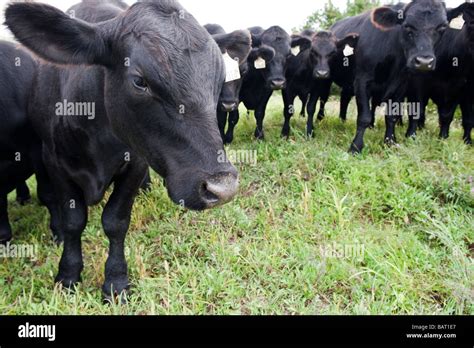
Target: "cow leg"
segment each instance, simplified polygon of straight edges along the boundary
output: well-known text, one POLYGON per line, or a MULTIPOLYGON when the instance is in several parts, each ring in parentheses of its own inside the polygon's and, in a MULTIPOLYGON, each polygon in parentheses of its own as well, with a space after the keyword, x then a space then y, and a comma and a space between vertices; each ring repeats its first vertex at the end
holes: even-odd
POLYGON ((428 104, 429 99, 427 98, 423 98, 420 103, 420 113, 419 118, 417 124, 417 129, 420 130, 424 129, 425 128, 426 116, 426 108, 428 104))
POLYGON ((288 138, 290 134, 290 123, 291 119, 294 114, 295 109, 294 105, 294 101, 296 96, 287 89, 286 89, 282 91, 283 95, 284 107, 284 119, 285 117, 284 123, 281 134, 282 137, 284 137, 288 138))
POLYGON ((304 118, 306 117, 306 109, 308 101, 308 94, 306 97, 302 97, 302 96, 299 97, 301 101, 302 105, 301 111, 300 114, 301 117, 304 118))
POLYGON ((343 88, 341 92, 340 107, 340 119, 344 122, 346 122, 347 118, 347 114, 349 105, 353 95, 349 89, 343 88))
POLYGON ((398 116, 385 115, 385 120, 386 124, 385 143, 388 145, 396 145, 397 143, 395 132, 396 125, 398 121, 398 116))
MULTIPOLYGON (((390 115, 390 111, 387 111, 387 115, 385 116, 386 128, 385 139, 385 143, 388 145, 396 145, 397 143, 395 132, 396 126, 399 120, 400 116, 398 115, 390 115)), ((404 99, 399 99, 401 100, 394 100, 394 103, 398 103, 401 104, 403 100, 404 99)))
POLYGON ((450 127, 454 117, 454 113, 457 105, 443 105, 438 107, 439 114, 440 120, 440 138, 445 139, 449 138, 449 135, 450 127))
POLYGON ((463 121, 464 134, 463 139, 466 144, 471 145, 472 143, 471 133, 474 126, 474 115, 472 102, 468 99, 463 101, 461 104, 462 115, 463 121))
POLYGON ((63 232, 61 228, 61 214, 58 200, 53 188, 49 180, 49 178, 45 178, 37 173, 36 177, 37 181, 37 193, 39 201, 47 208, 50 214, 50 227, 53 237, 54 241, 59 244, 64 241, 64 236, 63 232))
POLYGON ((317 118, 320 121, 324 120, 325 116, 325 106, 327 102, 327 100, 320 99, 320 106, 317 118))
POLYGON ((264 140, 265 137, 263 127, 263 123, 265 114, 264 110, 255 110, 255 112, 256 124, 257 124, 255 132, 255 138, 258 140, 264 140))
POLYGON ((142 183, 140 187, 143 191, 151 191, 152 187, 152 182, 150 174, 150 171, 148 170, 142 183))
POLYGON ((408 103, 412 104, 410 105, 418 104, 420 108, 417 113, 413 114, 409 114, 409 123, 406 135, 407 138, 416 138, 416 134, 418 127, 418 121, 420 120, 421 116, 422 108, 424 107, 422 102, 419 101, 423 98, 408 98, 408 103))
POLYGON ((27 182, 22 182, 22 183, 18 185, 16 190, 17 198, 16 197, 17 202, 21 205, 25 205, 31 198, 30 191, 26 183, 27 182))
POLYGON ((375 128, 376 118, 377 102, 372 97, 371 104, 371 123, 369 127, 369 128, 373 129, 375 128))
POLYGON ((421 105, 421 109, 420 118, 418 121, 418 129, 421 130, 425 128, 426 120, 426 108, 428 104, 429 100, 429 98, 423 98, 421 105))
MULTIPOLYGON (((60 199, 61 219, 61 229, 64 234, 64 246, 62 255, 59 266, 59 270, 55 280, 56 283, 60 283, 67 288, 72 288, 81 281, 81 273, 83 269, 83 262, 81 241, 81 237, 87 223, 87 217, 88 211, 82 193, 77 189, 63 182, 58 184, 58 193, 61 193, 60 199)), ((57 176, 53 179, 61 181, 57 176)))
POLYGON ((314 117, 316 109, 316 105, 319 98, 319 92, 314 90, 311 94, 308 104, 308 110, 307 131, 307 136, 310 137, 314 137, 314 117))
POLYGON ((129 228, 133 204, 141 182, 145 174, 146 166, 143 163, 131 165, 129 169, 114 180, 114 190, 104 209, 102 216, 102 225, 110 243, 109 248, 109 255, 105 267, 105 281, 102 288, 106 300, 112 300, 115 295, 121 295, 129 289, 129 282, 127 268, 127 264, 124 251, 126 234, 129 228))
POLYGON ((355 91, 358 111, 357 120, 357 130, 356 135, 352 143, 349 151, 354 154, 361 152, 364 146, 364 137, 366 129, 369 127, 372 121, 372 116, 369 104, 370 98, 368 91, 368 82, 364 79, 357 79, 355 83, 355 91))
POLYGON ((4 244, 10 241, 12 237, 12 232, 11 227, 9 223, 8 212, 8 206, 7 195, 5 194, 1 194, 0 197, 0 244, 4 244))
POLYGON ((327 104, 329 97, 332 83, 333 82, 329 80, 327 81, 323 81, 322 83, 319 101, 320 99, 320 108, 318 114, 318 120, 322 121, 325 117, 325 105, 327 104))
POLYGON ((217 113, 218 126, 222 139, 224 143, 226 142, 225 131, 226 126, 227 122, 227 112, 218 110, 217 113))
POLYGON ((40 203, 47 207, 50 214, 50 228, 52 232, 54 240, 58 243, 60 243, 64 241, 63 231, 61 229, 61 215, 59 201, 49 176, 46 168, 42 159, 42 146, 38 145, 32 154, 31 159, 35 169, 37 185, 37 193, 40 203))
POLYGON ((270 91, 263 99, 255 111, 256 124, 255 137, 258 140, 264 140, 265 137, 263 127, 263 123, 264 121, 266 108, 269 100, 273 92, 274 91, 270 91))
POLYGON ((237 109, 229 113, 229 123, 227 132, 225 138, 225 144, 230 144, 233 142, 234 138, 234 132, 235 128, 239 121, 240 117, 239 110, 237 109))

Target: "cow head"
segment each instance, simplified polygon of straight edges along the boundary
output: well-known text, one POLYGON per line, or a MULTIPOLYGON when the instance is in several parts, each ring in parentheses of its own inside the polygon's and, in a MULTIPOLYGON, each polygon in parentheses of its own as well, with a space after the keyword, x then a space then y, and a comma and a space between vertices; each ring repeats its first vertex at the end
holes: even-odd
POLYGON ((466 47, 468 47, 471 53, 474 54, 474 3, 465 3, 454 9, 448 9, 447 14, 448 20, 451 22, 455 20, 462 15, 462 20, 464 21, 464 25, 461 30, 464 35, 466 39, 466 47))
POLYGON ((264 61, 264 68, 259 69, 262 73, 268 87, 274 90, 279 90, 284 88, 286 84, 285 71, 286 73, 286 61, 290 53, 290 46, 291 40, 289 35, 281 27, 273 26, 259 35, 255 34, 252 35, 253 45, 258 47, 254 48, 249 56, 248 60, 251 68, 256 68, 255 61, 259 59, 264 61))
POLYGON ((372 13, 372 22, 378 29, 386 31, 398 28, 400 33, 400 40, 407 63, 408 68, 420 71, 433 71, 436 67, 436 57, 434 52, 434 48, 448 27, 447 15, 444 3, 436 0, 414 0, 403 8, 385 7, 376 8, 372 13))
POLYGON ((239 66, 239 70, 241 78, 231 81, 225 83, 220 94, 219 107, 222 111, 229 112, 236 110, 239 104, 239 96, 242 84, 242 80, 248 70, 248 66, 247 59, 251 49, 251 37, 249 31, 245 30, 243 31, 238 31, 228 34, 221 34, 213 35, 214 40, 216 41, 223 54, 227 53, 230 57, 238 62, 239 66))
POLYGON ((330 65, 334 58, 343 53, 344 49, 348 46, 355 48, 358 42, 359 35, 355 34, 350 34, 343 39, 339 40, 336 37, 332 32, 322 31, 312 34, 312 37, 300 36, 293 36, 291 47, 299 47, 299 51, 303 52, 309 49, 309 61, 308 61, 313 72, 313 77, 316 79, 329 79, 331 75, 330 65))
POLYGON ((165 178, 167 189, 172 200, 189 208, 199 210, 212 207, 231 200, 236 193, 238 185, 237 171, 227 160, 223 151, 223 144, 218 130, 216 113, 219 94, 225 77, 222 55, 216 44, 202 26, 174 0, 164 0, 157 2, 137 3, 115 19, 97 24, 91 24, 71 18, 58 9, 47 5, 30 3, 14 3, 6 9, 6 23, 19 41, 44 59, 54 63, 81 65, 101 65, 104 69, 104 102, 111 127, 118 138, 146 159, 152 168, 165 178))

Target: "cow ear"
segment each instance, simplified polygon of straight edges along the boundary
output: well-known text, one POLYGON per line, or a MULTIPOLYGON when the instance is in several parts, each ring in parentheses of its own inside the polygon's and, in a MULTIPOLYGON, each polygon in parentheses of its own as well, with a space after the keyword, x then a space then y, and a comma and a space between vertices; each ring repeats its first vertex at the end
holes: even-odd
POLYGON ((384 31, 392 29, 403 22, 404 18, 404 10, 396 11, 388 7, 380 7, 373 10, 371 14, 371 21, 374 26, 379 29, 384 31))
POLYGON ((272 47, 264 45, 258 48, 253 48, 250 53, 248 59, 249 63, 253 64, 256 60, 260 58, 264 60, 267 64, 268 63, 272 61, 275 55, 275 51, 272 47))
POLYGON ((71 18, 61 11, 49 5, 29 3, 15 3, 8 6, 5 15, 5 23, 15 36, 17 40, 42 58, 54 63, 65 64, 107 64, 110 56, 109 48, 104 37, 106 32, 104 23, 102 27, 71 18))
POLYGON ((247 59, 249 55, 251 48, 251 36, 249 31, 245 30, 239 30, 233 32, 229 34, 222 34, 214 35, 213 38, 217 43, 223 53, 227 52, 233 59, 237 58, 240 64, 243 64, 247 59))
POLYGON ((340 40, 338 40, 337 45, 338 50, 343 49, 348 45, 349 46, 353 48, 356 48, 357 45, 359 40, 359 35, 355 33, 350 33, 352 34, 349 34, 344 38, 340 40))
POLYGON ((474 12, 474 3, 468 3, 466 2, 456 8, 452 9, 447 9, 447 18, 450 23, 453 19, 454 19, 462 15, 466 18, 471 17, 471 19, 474 12))
POLYGON ((304 51, 311 48, 312 43, 310 39, 306 37, 296 35, 292 37, 291 46, 291 48, 297 47, 299 46, 300 47, 300 51, 304 51))
POLYGON ((272 61, 276 53, 275 52, 275 51, 272 47, 268 46, 263 46, 258 49, 258 57, 260 57, 262 58, 268 63, 272 61))

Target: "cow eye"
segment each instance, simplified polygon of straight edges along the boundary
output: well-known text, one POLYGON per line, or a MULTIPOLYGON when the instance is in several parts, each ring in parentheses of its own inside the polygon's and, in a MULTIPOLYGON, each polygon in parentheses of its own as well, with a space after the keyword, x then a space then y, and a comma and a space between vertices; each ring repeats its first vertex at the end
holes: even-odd
POLYGON ((148 90, 148 86, 146 82, 143 77, 137 76, 133 78, 133 84, 135 88, 139 89, 139 90, 144 92, 148 90))
POLYGON ((410 25, 406 25, 405 27, 404 25, 404 29, 408 37, 412 39, 413 38, 415 34, 416 28, 414 28, 414 27, 410 25))

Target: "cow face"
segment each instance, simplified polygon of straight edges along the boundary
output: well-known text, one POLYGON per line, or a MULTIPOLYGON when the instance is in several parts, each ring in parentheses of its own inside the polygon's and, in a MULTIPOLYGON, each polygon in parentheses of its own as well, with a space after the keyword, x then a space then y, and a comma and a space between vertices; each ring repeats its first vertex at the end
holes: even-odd
POLYGON ((372 13, 372 23, 378 28, 385 31, 394 29, 398 27, 400 30, 400 40, 407 63, 408 68, 420 71, 433 71, 436 67, 436 57, 434 52, 434 48, 448 27, 446 9, 444 3, 434 0, 414 0, 402 9, 398 10, 388 7, 382 7, 375 9, 372 13))
POLYGON ((220 96, 218 106, 221 111, 230 112, 236 110, 239 104, 239 96, 242 85, 242 80, 248 70, 248 66, 247 59, 251 49, 251 37, 249 31, 245 30, 246 31, 238 31, 228 34, 223 34, 213 35, 214 40, 216 41, 223 54, 227 54, 239 63, 239 70, 241 78, 227 82, 223 86, 220 96))
POLYGON ((223 144, 218 130, 216 113, 219 94, 225 77, 222 55, 217 45, 207 32, 174 0, 164 0, 156 3, 138 3, 113 20, 95 25, 73 19, 51 6, 31 3, 18 3, 10 5, 6 12, 6 23, 19 41, 43 58, 54 63, 100 65, 104 67, 104 100, 110 124, 117 137, 146 159, 152 168, 165 178, 168 191, 173 201, 189 208, 198 210, 212 207, 230 201, 236 193, 238 185, 238 176, 236 170, 227 160, 223 151, 223 144))
POLYGON ((461 16, 464 21, 464 25, 462 29, 462 33, 463 33, 466 39, 466 46, 470 50, 471 54, 474 54, 474 3, 465 3, 454 9, 449 9, 447 12, 447 17, 450 22, 461 16))
POLYGON ((286 73, 286 61, 290 53, 291 38, 281 27, 275 26, 265 30, 261 35, 253 35, 252 38, 254 42, 259 44, 257 49, 260 51, 254 51, 249 58, 249 63, 255 67, 255 60, 261 58, 265 60, 265 68, 260 69, 266 82, 267 86, 273 90, 279 90, 284 88, 286 84, 285 71, 286 73))
POLYGON ((292 42, 292 47, 299 47, 300 51, 303 52, 310 48, 309 57, 309 63, 313 73, 313 78, 320 80, 329 79, 331 75, 330 66, 334 58, 343 53, 344 49, 348 46, 355 48, 358 41, 358 34, 350 34, 346 37, 344 39, 338 40, 334 34, 330 32, 322 31, 314 34, 311 38, 303 36, 294 36, 292 42))

